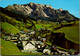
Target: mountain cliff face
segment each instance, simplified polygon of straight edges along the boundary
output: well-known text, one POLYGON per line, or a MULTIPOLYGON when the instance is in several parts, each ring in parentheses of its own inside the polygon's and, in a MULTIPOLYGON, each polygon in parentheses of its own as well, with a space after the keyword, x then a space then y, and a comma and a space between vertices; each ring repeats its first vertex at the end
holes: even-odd
POLYGON ((19 5, 15 4, 12 6, 10 5, 4 9, 17 13, 17 14, 26 15, 27 15, 31 17, 36 19, 37 21, 39 19, 43 20, 54 21, 60 21, 64 20, 69 21, 77 20, 79 19, 69 13, 67 10, 64 10, 60 8, 61 9, 55 9, 49 5, 40 4, 32 3, 31 1, 31 3, 19 5))

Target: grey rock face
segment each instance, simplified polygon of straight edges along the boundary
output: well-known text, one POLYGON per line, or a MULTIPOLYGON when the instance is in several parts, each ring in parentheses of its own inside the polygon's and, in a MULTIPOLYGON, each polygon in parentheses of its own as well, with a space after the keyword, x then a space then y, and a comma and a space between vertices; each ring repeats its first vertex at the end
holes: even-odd
POLYGON ((45 19, 52 21, 56 21, 54 20, 58 21, 64 19, 62 18, 66 19, 66 20, 71 18, 72 21, 74 18, 71 14, 70 16, 70 13, 67 11, 60 8, 61 9, 55 9, 49 5, 40 4, 32 3, 31 1, 31 3, 19 5, 15 4, 13 6, 9 5, 9 6, 4 9, 6 9, 10 11, 14 12, 18 14, 27 15, 33 18, 38 19, 42 19, 47 20, 45 19), (66 17, 66 15, 67 15, 67 16, 66 17))

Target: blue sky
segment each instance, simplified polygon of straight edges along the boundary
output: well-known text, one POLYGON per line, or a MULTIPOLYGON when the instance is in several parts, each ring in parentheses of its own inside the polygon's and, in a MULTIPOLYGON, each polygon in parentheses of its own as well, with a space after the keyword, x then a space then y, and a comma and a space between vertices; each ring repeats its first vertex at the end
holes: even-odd
POLYGON ((9 5, 18 4, 26 4, 31 2, 41 4, 51 5, 53 8, 57 9, 61 8, 65 10, 68 10, 69 12, 77 17, 79 17, 79 0, 0 0, 0 7, 5 7, 9 5))

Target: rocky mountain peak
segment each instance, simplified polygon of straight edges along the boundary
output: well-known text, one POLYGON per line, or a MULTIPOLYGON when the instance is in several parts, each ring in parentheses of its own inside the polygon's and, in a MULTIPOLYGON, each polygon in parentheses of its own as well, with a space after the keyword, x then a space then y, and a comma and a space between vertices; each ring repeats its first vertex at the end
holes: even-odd
POLYGON ((9 6, 4 9, 6 9, 10 11, 14 12, 18 14, 25 15, 27 15, 33 18, 38 19, 47 20, 51 21, 55 21, 68 20, 73 20, 75 17, 68 12, 67 10, 63 10, 62 8, 56 9, 55 9, 50 5, 41 4, 33 3, 31 1, 31 3, 19 5, 17 4, 12 5, 14 6, 9 5, 9 6))

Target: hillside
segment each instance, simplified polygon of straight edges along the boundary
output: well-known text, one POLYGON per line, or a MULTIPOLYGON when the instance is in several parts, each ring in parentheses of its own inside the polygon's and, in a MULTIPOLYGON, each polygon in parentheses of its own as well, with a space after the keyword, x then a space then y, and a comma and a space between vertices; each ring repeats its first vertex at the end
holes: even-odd
POLYGON ((1 42, 1 48, 0 46, 1 51, 1 55, 42 55, 39 53, 33 53, 35 54, 31 53, 24 53, 19 50, 17 46, 16 48, 16 45, 12 44, 10 41, 6 41, 0 38, 1 42))
POLYGON ((0 7, 0 16, 1 16, 1 21, 2 23, 1 23, 2 28, 1 29, 3 29, 4 31, 6 31, 10 33, 12 32, 12 33, 18 33, 19 32, 19 30, 26 30, 26 29, 32 29, 33 26, 34 26, 34 29, 33 30, 35 29, 34 21, 35 22, 34 19, 31 18, 27 16, 19 15, 9 11, 5 10, 5 9, 0 7), (13 29, 14 31, 11 31, 11 32, 5 29, 13 29), (15 30, 13 28, 19 29, 18 30, 15 30), (11 28, 8 28, 9 26, 11 26, 11 28), (6 23, 3 23, 3 22, 6 22, 6 23), (8 24, 6 25, 6 24, 8 24), (5 27, 6 26, 6 27, 5 27), (4 29, 3 28, 4 28, 4 29), (18 31, 18 32, 17 31, 18 31))
POLYGON ((76 21, 78 22, 75 22, 75 24, 71 26, 65 27, 62 28, 56 31, 53 32, 64 32, 65 34, 66 39, 67 39, 75 43, 79 43, 78 44, 80 43, 79 40, 79 23, 80 21, 76 21))
POLYGON ((1 22, 1 27, 2 31, 5 31, 7 33, 15 33, 13 34, 19 33, 19 29, 18 29, 14 26, 6 22, 1 22))
POLYGON ((13 6, 10 5, 5 8, 5 9, 10 11, 13 12, 14 12, 21 15, 26 15, 30 16, 30 17, 35 19, 37 20, 41 19, 40 20, 52 21, 56 21, 60 22, 64 20, 66 20, 68 22, 78 20, 78 18, 71 14, 66 10, 60 9, 62 8, 58 9, 54 9, 52 6, 48 5, 41 4, 33 3, 31 1, 31 3, 19 5, 18 4, 14 4, 13 6))

